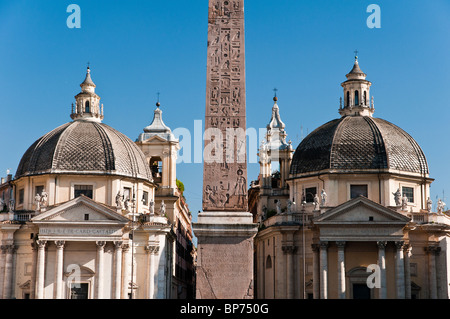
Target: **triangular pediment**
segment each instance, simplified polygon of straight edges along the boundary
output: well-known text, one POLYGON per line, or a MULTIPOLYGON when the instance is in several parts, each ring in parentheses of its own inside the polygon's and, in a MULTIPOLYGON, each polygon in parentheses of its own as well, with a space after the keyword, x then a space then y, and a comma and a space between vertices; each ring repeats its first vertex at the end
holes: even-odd
POLYGON ((80 196, 68 202, 52 208, 47 211, 32 218, 32 222, 51 222, 53 223, 58 222, 62 223, 85 222, 94 223, 92 222, 105 223, 121 223, 126 224, 129 220, 127 217, 123 216, 112 209, 85 196, 80 196))
POLYGON ((405 224, 409 222, 410 218, 407 217, 368 199, 362 196, 360 196, 330 210, 314 219, 315 224, 339 223, 343 224, 366 223, 376 223, 405 224))

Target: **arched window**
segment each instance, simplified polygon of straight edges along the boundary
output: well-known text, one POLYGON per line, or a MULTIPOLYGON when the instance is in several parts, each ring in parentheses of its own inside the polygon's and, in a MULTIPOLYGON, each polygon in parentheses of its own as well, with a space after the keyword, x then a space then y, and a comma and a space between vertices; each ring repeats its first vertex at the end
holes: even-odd
POLYGON ((359 105, 359 93, 357 89, 355 92, 355 104, 356 106, 359 105))
POLYGON ((346 98, 347 102, 346 103, 347 107, 350 106, 350 93, 351 92, 347 91, 347 97, 346 98))
POLYGON ((266 269, 268 269, 272 268, 272 262, 271 257, 269 254, 266 259, 266 269))
POLYGON ((367 105, 367 93, 368 92, 364 91, 364 100, 363 98, 364 105, 367 105))
POLYGON ((85 113, 90 113, 90 105, 89 101, 86 101, 85 104, 85 113))

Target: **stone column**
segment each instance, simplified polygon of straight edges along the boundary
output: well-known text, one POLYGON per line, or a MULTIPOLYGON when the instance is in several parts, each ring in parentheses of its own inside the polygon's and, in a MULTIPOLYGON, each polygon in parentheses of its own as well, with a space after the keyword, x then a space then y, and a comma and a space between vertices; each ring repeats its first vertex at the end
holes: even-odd
POLYGON ((320 293, 321 299, 327 299, 328 297, 328 285, 327 287, 328 267, 327 260, 328 258, 327 253, 328 243, 327 241, 324 241, 320 242, 320 293))
POLYGON ((11 244, 6 246, 5 267, 4 274, 3 295, 3 299, 11 299, 12 297, 12 284, 13 280, 12 276, 13 272, 13 255, 17 247, 16 246, 11 244))
POLYGON ((313 256, 313 298, 316 299, 320 299, 320 271, 319 256, 320 246, 317 244, 312 244, 313 256))
POLYGON ((411 299, 411 283, 410 264, 410 257, 411 247, 409 244, 405 244, 404 247, 404 257, 405 277, 405 298, 407 299, 411 299))
POLYGON ((346 241, 338 241, 336 242, 338 249, 338 295, 339 299, 345 299, 346 297, 345 273, 345 253, 344 253, 346 241))
POLYGON ((104 248, 107 242, 103 241, 98 241, 96 242, 97 248, 97 261, 96 276, 97 280, 96 291, 96 298, 99 299, 103 299, 104 279, 104 248))
POLYGON ((55 273, 55 283, 56 287, 55 292, 55 298, 58 299, 63 299, 63 294, 62 296, 63 288, 63 253, 65 241, 55 241, 56 248, 56 252, 55 273))
POLYGON ((446 289, 446 283, 442 280, 443 276, 442 271, 442 266, 440 261, 440 257, 441 247, 434 247, 436 248, 435 253, 435 259, 436 273, 436 277, 437 287, 436 285, 437 293, 437 298, 440 299, 446 299, 445 295, 443 296, 442 290, 442 286, 443 284, 446 289))
POLYGON ((154 263, 155 265, 154 259, 155 253, 156 255, 159 251, 159 246, 153 245, 148 245, 145 247, 147 254, 147 281, 148 285, 147 290, 147 299, 153 299, 155 298, 154 294, 155 280, 154 263))
POLYGON ((124 244, 122 248, 123 253, 122 258, 123 256, 123 267, 122 288, 122 294, 121 298, 124 299, 128 299, 128 291, 130 279, 130 270, 131 272, 130 265, 130 258, 129 254, 130 250, 130 245, 128 244, 124 244))
POLYGON ((1 248, 0 257, 0 299, 3 299, 3 288, 4 282, 5 264, 6 250, 7 246, 5 245, 1 245, 0 248, 1 248))
POLYGON ((114 269, 114 288, 113 299, 120 299, 121 295, 121 289, 122 261, 122 250, 123 242, 121 241, 115 241, 114 244, 115 245, 114 260, 115 264, 114 269))
POLYGON ((425 250, 428 254, 429 258, 429 298, 432 299, 437 299, 438 295, 437 294, 437 282, 436 261, 436 257, 437 247, 433 246, 430 246, 425 248, 425 250))
POLYGON ((32 249, 32 270, 31 274, 30 291, 30 299, 35 299, 36 293, 36 278, 37 258, 37 252, 38 248, 36 243, 32 243, 31 245, 32 249))
POLYGON ((287 271, 286 277, 287 283, 286 281, 286 286, 287 290, 286 293, 287 299, 294 299, 295 287, 294 272, 293 255, 295 252, 297 247, 293 246, 294 245, 289 245, 287 246, 282 246, 282 249, 286 256, 286 273, 287 271))
POLYGON ((397 241, 395 242, 396 250, 396 282, 397 294, 396 298, 399 299, 404 299, 405 297, 405 284, 404 263, 403 248, 404 242, 402 241, 397 241))
POLYGON ((44 297, 44 292, 45 270, 45 250, 47 242, 48 241, 38 240, 36 242, 38 246, 37 266, 36 275, 36 299, 43 299, 44 297))
POLYGON ((378 265, 380 268, 380 284, 379 295, 379 299, 386 299, 387 297, 386 275, 386 263, 385 250, 387 243, 388 242, 383 241, 379 241, 377 242, 378 250, 378 265))

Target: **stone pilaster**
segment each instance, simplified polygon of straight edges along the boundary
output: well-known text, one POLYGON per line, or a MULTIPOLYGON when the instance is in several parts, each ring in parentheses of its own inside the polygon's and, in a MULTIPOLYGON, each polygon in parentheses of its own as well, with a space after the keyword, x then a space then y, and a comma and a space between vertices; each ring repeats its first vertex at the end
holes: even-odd
POLYGON ((122 262, 122 252, 123 242, 121 241, 115 241, 114 244, 115 249, 114 252, 114 284, 113 299, 120 299, 121 294, 121 290, 122 262))
POLYGON ((295 253, 297 249, 297 247, 293 245, 284 245, 283 247, 282 245, 282 250, 286 256, 286 293, 287 299, 293 299, 294 297, 295 289, 294 268, 294 260, 293 256, 295 253))
POLYGON ((328 299, 328 256, 327 252, 328 248, 328 243, 327 241, 324 241, 320 242, 320 293, 321 299, 328 299))
POLYGON ((313 298, 316 299, 320 299, 320 271, 319 256, 320 248, 319 244, 312 244, 313 258, 313 298))
POLYGON ((379 241, 377 242, 378 250, 378 265, 380 268, 380 280, 379 299, 386 299, 387 297, 386 275, 386 254, 385 250, 387 243, 388 242, 383 241, 379 241))
POLYGON ((36 276, 36 299, 42 299, 44 298, 45 264, 45 254, 46 256, 45 250, 47 242, 48 241, 38 240, 36 243, 38 247, 37 265, 36 276))
POLYGON ((104 288, 104 248, 107 242, 103 241, 98 241, 96 242, 97 248, 97 254, 96 265, 97 263, 96 272, 96 299, 102 299, 104 298, 103 294, 104 288))
POLYGON ((405 271, 404 269, 405 275, 405 298, 407 299, 411 299, 411 282, 410 265, 410 261, 411 247, 409 244, 405 244, 403 248, 404 250, 404 265, 405 271))
POLYGON ((155 297, 155 275, 157 275, 157 273, 155 273, 155 255, 157 255, 159 251, 159 246, 157 245, 146 245, 145 249, 147 253, 147 285, 148 283, 147 292, 147 299, 154 299, 155 297))
POLYGON ((131 248, 129 244, 124 244, 122 248, 123 266, 122 288, 121 298, 124 299, 128 299, 128 292, 130 284, 130 278, 131 268, 130 270, 131 265, 130 263, 131 259, 130 252, 130 248, 131 248))
POLYGON ((431 245, 427 247, 426 246, 425 250, 428 254, 429 262, 428 261, 429 275, 429 298, 432 299, 437 299, 438 297, 437 286, 437 279, 436 258, 437 255, 440 251, 440 247, 439 247, 431 245))
POLYGON ((337 264, 338 270, 338 298, 340 299, 344 299, 346 298, 346 294, 345 273, 345 246, 346 242, 344 241, 338 241, 336 242, 338 249, 338 266, 337 264))
POLYGON ((0 254, 0 299, 3 299, 3 287, 5 278, 4 273, 5 275, 5 262, 7 246, 5 245, 1 245, 0 248, 1 249, 0 254))
POLYGON ((397 241, 395 242, 396 252, 396 291, 397 293, 396 298, 399 299, 405 299, 405 282, 404 263, 404 259, 403 250, 404 242, 402 241, 397 241))
POLYGON ((38 246, 37 244, 33 242, 31 245, 32 249, 32 268, 30 286, 30 299, 35 299, 36 297, 36 276, 37 260, 37 256, 38 246))
POLYGON ((55 275, 55 299, 63 299, 63 294, 62 296, 63 288, 63 254, 65 242, 63 241, 55 241, 56 249, 55 275))
POLYGON ((11 299, 12 297, 12 287, 13 277, 12 279, 14 265, 13 264, 13 256, 17 248, 15 245, 11 244, 10 245, 6 245, 5 266, 4 273, 3 294, 3 299, 11 299))

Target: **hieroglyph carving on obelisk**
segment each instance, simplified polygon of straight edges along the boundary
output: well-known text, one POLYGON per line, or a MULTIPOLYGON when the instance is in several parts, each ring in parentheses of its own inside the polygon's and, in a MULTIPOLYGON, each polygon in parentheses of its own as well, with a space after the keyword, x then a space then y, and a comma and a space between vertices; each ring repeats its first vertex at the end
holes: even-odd
POLYGON ((207 80, 205 127, 205 136, 203 187, 203 211, 247 211, 247 175, 246 144, 245 73, 244 22, 244 0, 209 0, 207 80))

